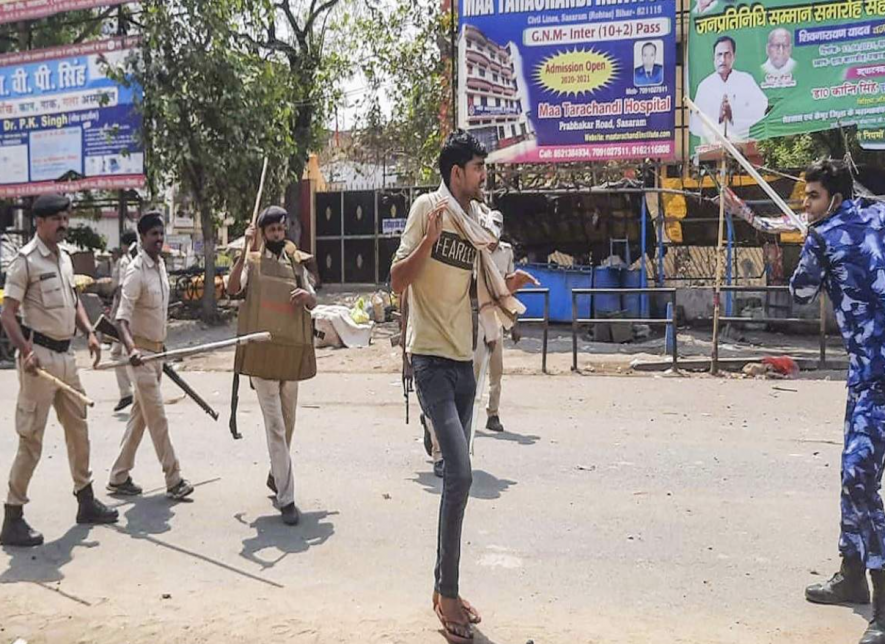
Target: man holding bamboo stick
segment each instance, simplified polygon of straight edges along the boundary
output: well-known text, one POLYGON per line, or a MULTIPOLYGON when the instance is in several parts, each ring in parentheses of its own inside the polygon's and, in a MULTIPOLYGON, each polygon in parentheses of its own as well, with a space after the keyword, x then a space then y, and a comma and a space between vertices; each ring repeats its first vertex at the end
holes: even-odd
POLYGON ((142 488, 133 482, 130 473, 134 466, 136 453, 146 428, 149 432, 165 476, 166 494, 170 499, 181 500, 192 494, 194 487, 181 476, 179 463, 172 444, 161 389, 163 361, 141 362, 145 355, 163 353, 167 330, 167 314, 169 299, 169 282, 161 253, 164 241, 164 219, 158 211, 149 211, 140 218, 137 227, 141 242, 139 254, 130 264, 123 279, 120 303, 116 315, 121 341, 129 359, 128 373, 136 392, 119 455, 112 468, 107 488, 113 495, 132 496, 141 494, 142 488))
POLYGON ((7 334, 18 351, 17 363, 20 388, 16 405, 15 423, 20 442, 11 470, 0 543, 10 546, 32 547, 43 543, 43 536, 28 525, 23 516, 23 507, 29 500, 27 494, 30 481, 41 456, 43 439, 49 411, 53 406, 64 430, 69 462, 79 507, 76 520, 81 524, 114 523, 119 514, 94 498, 89 458, 90 448, 85 405, 64 387, 83 392, 71 346, 76 327, 88 335, 89 350, 97 365, 100 358, 100 345, 74 288, 74 273, 71 257, 57 246, 65 238, 72 209, 71 200, 59 195, 42 195, 33 204, 37 233, 33 240, 22 248, 12 263, 7 274, 4 305, 0 319, 7 334), (21 325, 16 316, 20 311, 22 318, 21 325))
POLYGON ((299 521, 299 512, 295 504, 295 484, 291 445, 295 427, 299 381, 314 377, 317 371, 310 310, 316 306, 316 296, 303 262, 306 257, 286 236, 287 211, 277 205, 265 209, 257 219, 259 238, 254 223, 246 229, 244 251, 232 268, 228 288, 232 296, 245 292, 246 299, 239 312, 238 335, 266 331, 272 334, 271 342, 251 344, 238 347, 235 360, 235 373, 250 376, 264 419, 271 469, 267 479, 267 487, 273 492, 284 523, 295 526, 299 521))

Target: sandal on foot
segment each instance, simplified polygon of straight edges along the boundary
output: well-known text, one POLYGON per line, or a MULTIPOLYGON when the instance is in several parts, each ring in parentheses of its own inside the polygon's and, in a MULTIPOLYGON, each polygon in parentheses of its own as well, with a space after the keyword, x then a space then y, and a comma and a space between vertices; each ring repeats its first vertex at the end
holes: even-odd
POLYGON ((443 635, 450 644, 472 644, 474 641, 472 630, 469 623, 460 623, 452 621, 446 618, 442 611, 441 606, 437 603, 434 609, 443 627, 443 635), (469 637, 462 636, 453 629, 456 627, 463 627, 470 633, 469 637))
MULTIPOLYGON (((470 624, 477 624, 481 623, 482 619, 481 615, 478 612, 468 601, 459 596, 459 601, 463 610, 464 610, 467 615, 470 624)), ((433 600, 433 604, 435 608, 439 602, 439 594, 434 591, 433 600)))
POLYGON ((470 623, 473 624, 477 624, 481 623, 482 619, 481 615, 478 612, 468 601, 464 599, 459 597, 459 600, 463 609, 467 615, 470 623))

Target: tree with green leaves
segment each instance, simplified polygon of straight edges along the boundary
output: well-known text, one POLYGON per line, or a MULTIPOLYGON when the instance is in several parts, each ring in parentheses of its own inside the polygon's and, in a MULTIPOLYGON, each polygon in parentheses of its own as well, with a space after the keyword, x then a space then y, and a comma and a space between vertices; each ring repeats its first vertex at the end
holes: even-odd
POLYGON ((143 88, 144 147, 151 194, 158 195, 161 187, 175 182, 189 195, 201 219, 205 266, 205 285, 202 303, 202 319, 213 322, 217 317, 214 285, 216 229, 225 212, 240 218, 250 217, 264 157, 268 156, 271 170, 265 195, 273 195, 286 178, 284 168, 295 147, 287 126, 294 111, 288 100, 292 84, 284 67, 255 53, 241 43, 237 32, 247 20, 258 19, 259 9, 244 0, 179 0, 173 4, 163 0, 145 0, 140 20, 143 42, 139 58, 130 62, 130 78, 143 88))
POLYGON ((236 38, 255 55, 261 56, 271 63, 284 67, 286 83, 279 88, 286 105, 286 114, 283 124, 291 146, 282 166, 286 179, 284 206, 290 216, 290 230, 300 217, 301 181, 311 152, 321 147, 325 134, 324 125, 340 96, 339 81, 348 75, 347 61, 341 53, 342 43, 335 38, 341 34, 340 26, 348 20, 344 10, 345 0, 262 0, 258 9, 245 15, 236 38))
POLYGON ((73 245, 88 251, 105 251, 107 248, 107 239, 102 235, 98 233, 90 226, 81 224, 70 228, 66 241, 73 245))
POLYGON ((863 149, 860 144, 856 125, 814 132, 775 138, 759 142, 758 147, 768 167, 801 171, 813 161, 826 157, 841 159, 849 155, 856 164, 877 167, 882 167, 883 152, 863 149))
POLYGON ((0 54, 5 53, 82 43, 97 38, 108 31, 115 13, 126 10, 117 6, 98 10, 82 10, 55 14, 35 21, 7 23, 0 25, 0 54))
POLYGON ((443 117, 451 101, 451 79, 450 34, 452 26, 450 13, 442 10, 439 0, 373 0, 366 3, 365 11, 350 24, 354 49, 352 55, 367 81, 369 90, 363 110, 364 116, 355 142, 366 161, 393 157, 397 158, 397 170, 402 180, 413 183, 424 183, 437 178, 436 162, 442 139, 451 126, 443 117), (385 90, 391 100, 391 112, 388 117, 381 111, 379 96, 385 90))

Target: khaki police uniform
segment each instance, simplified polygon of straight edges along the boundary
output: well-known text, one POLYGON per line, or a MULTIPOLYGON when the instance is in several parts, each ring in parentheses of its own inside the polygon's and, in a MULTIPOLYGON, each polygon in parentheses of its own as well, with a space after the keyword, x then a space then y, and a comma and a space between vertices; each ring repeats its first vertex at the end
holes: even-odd
MULTIPOLYGON (((79 391, 83 391, 70 342, 75 333, 75 321, 78 302, 74 284, 74 271, 70 256, 64 251, 52 252, 37 236, 23 247, 9 267, 5 288, 5 297, 20 302, 23 328, 27 337, 31 337, 32 349, 44 370, 79 391), (53 348, 42 347, 38 342, 52 344, 53 348)), ((24 506, 28 501, 27 492, 30 481, 41 456, 44 433, 50 407, 54 407, 58 419, 64 430, 75 494, 92 483, 92 474, 89 466, 90 448, 85 406, 47 380, 23 372, 22 358, 19 354, 17 365, 20 388, 16 404, 15 422, 19 443, 10 474, 7 504, 24 506)))
MULTIPOLYGON (((252 385, 256 392, 265 423, 266 437, 271 464, 271 471, 277 491, 278 505, 282 508, 295 501, 294 465, 291 456, 291 445, 295 426, 299 383, 295 378, 305 379, 315 375, 315 361, 312 372, 308 366, 304 369, 290 369, 292 380, 272 379, 251 375, 252 385)), ((315 296, 315 292, 303 264, 294 262, 285 251, 278 257, 268 249, 262 249, 259 262, 253 260, 247 261, 241 282, 243 291, 247 291, 249 282, 257 279, 258 265, 262 264, 262 270, 267 271, 268 265, 275 266, 277 275, 289 275, 297 285, 315 296)), ((274 350, 272 341, 253 346, 249 345, 239 352, 241 356, 251 349, 274 350)), ((245 360, 238 360, 239 369, 242 373, 245 360)), ((312 337, 308 321, 308 338, 312 343, 312 337)), ((292 324, 296 324, 295 319, 291 317, 293 312, 288 312, 292 324)), ((247 367, 252 374, 260 372, 247 367)), ((309 320, 311 314, 304 312, 309 320)), ((308 351, 312 354, 312 345, 308 351)))
MULTIPOLYGON (((500 402, 503 371, 503 333, 499 328, 499 337, 489 356, 489 367, 488 371, 489 385, 489 402, 487 408, 487 416, 493 416, 498 415, 500 402)), ((492 255, 493 262, 500 273, 504 276, 510 275, 515 271, 513 250, 511 245, 505 242, 500 242, 492 255)), ((474 374, 478 381, 482 365, 480 359, 482 353, 479 349, 486 340, 482 325, 478 325, 477 349, 474 355, 474 374)), ((481 397, 483 392, 477 392, 477 396, 481 397)))
MULTIPOLYGON (((121 295, 118 291, 126 274, 128 267, 132 260, 127 249, 117 262, 114 269, 112 277, 112 281, 115 293, 111 311, 111 320, 116 319, 116 313, 119 307, 121 295)), ((129 378, 126 367, 120 367, 114 370, 116 377, 121 399, 132 395, 132 384, 129 378)), ((112 342, 111 357, 115 362, 123 356, 123 345, 119 342, 112 342)))
MULTIPOLYGON (((161 391, 162 361, 155 361, 137 367, 127 366, 128 375, 135 388, 134 401, 121 446, 121 451, 111 470, 110 483, 118 486, 126 481, 135 464, 135 455, 147 426, 158 458, 163 469, 167 489, 173 488, 182 480, 179 463, 172 445, 161 391)), ((154 260, 143 249, 130 264, 123 280, 120 304, 115 319, 127 321, 136 346, 144 356, 163 352, 167 330, 167 313, 169 301, 169 283, 163 259, 154 260)))

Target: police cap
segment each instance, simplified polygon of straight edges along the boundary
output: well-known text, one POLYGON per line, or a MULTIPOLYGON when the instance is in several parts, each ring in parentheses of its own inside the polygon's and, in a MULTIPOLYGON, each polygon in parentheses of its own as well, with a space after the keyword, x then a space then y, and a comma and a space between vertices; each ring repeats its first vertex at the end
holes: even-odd
POLYGON ((269 206, 260 213, 257 223, 259 227, 263 229, 268 225, 281 222, 287 218, 287 213, 284 208, 277 206, 269 206))
POLYGON ((52 216, 69 209, 72 203, 68 197, 57 194, 46 194, 38 197, 33 204, 33 212, 36 217, 44 218, 52 216))

